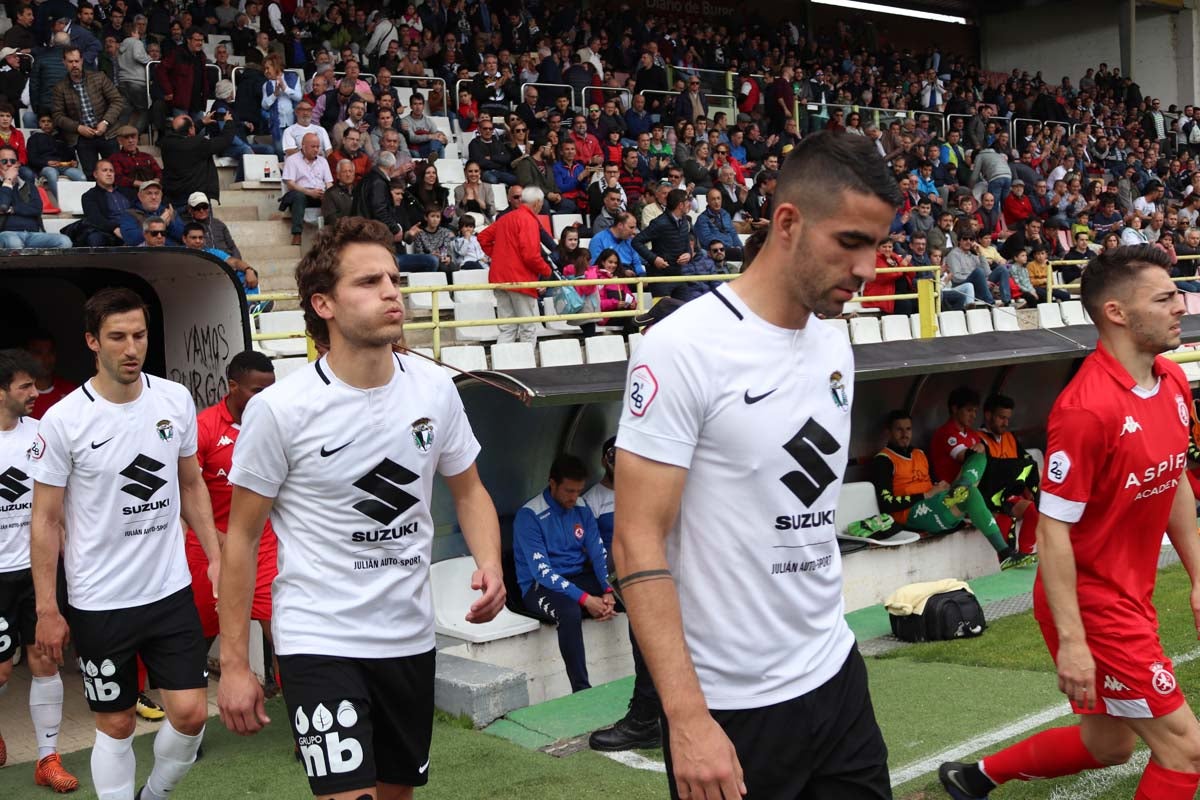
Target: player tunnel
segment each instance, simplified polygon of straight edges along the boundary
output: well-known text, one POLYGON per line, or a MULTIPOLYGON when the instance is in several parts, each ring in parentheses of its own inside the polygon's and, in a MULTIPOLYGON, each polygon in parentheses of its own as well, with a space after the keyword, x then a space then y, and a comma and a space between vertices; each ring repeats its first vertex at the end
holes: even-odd
POLYGON ((224 264, 206 253, 178 249, 112 248, 0 253, 0 346, 21 346, 29 332, 42 329, 54 337, 58 352, 58 373, 70 380, 81 383, 94 373, 94 360, 85 343, 83 331, 83 304, 95 291, 108 287, 127 287, 140 294, 150 310, 150 344, 145 369, 150 374, 168 377, 190 388, 198 409, 214 403, 225 393, 225 369, 230 357, 250 346, 250 329, 244 294, 235 274, 224 264))

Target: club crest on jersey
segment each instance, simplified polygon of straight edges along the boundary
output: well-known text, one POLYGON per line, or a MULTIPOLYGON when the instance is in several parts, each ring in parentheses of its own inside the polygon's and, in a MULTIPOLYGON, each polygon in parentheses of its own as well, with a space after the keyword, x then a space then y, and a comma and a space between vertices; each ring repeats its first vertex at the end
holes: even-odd
POLYGON ((1162 695, 1166 695, 1170 694, 1176 690, 1177 684, 1175 676, 1160 662, 1154 662, 1150 667, 1153 674, 1151 681, 1155 691, 1162 695))
POLYGON ((577 540, 582 540, 584 533, 584 529, 582 525, 577 523, 574 527, 574 535, 577 540))
POLYGON ((830 376, 830 390, 831 396, 836 406, 844 412, 849 411, 849 405, 846 390, 843 381, 843 374, 839 371, 834 371, 830 376))
POLYGON ((170 441, 173 437, 173 426, 170 420, 159 420, 156 425, 156 429, 161 440, 164 441, 170 441))
POLYGON ((1181 394, 1176 394, 1175 399, 1176 401, 1178 414, 1181 422, 1186 428, 1190 423, 1190 416, 1187 404, 1181 394))
POLYGON ((414 444, 419 451, 423 453, 428 453, 433 446, 435 434, 433 422, 428 418, 421 418, 411 423, 411 431, 414 444))

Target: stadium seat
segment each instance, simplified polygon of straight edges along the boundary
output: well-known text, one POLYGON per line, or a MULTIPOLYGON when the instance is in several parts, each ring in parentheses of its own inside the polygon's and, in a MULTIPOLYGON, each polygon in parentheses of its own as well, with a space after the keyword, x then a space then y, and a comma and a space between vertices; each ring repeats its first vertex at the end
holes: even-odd
POLYGON ((1040 328, 1048 329, 1063 327, 1063 322, 1058 304, 1054 302, 1041 303, 1037 306, 1038 322, 1040 328))
POLYGON ((1020 331, 1019 321, 1016 309, 1009 307, 1002 308, 992 308, 992 314, 993 328, 997 331, 1020 331))
POLYGON ((894 314, 883 316, 881 326, 882 340, 886 342, 895 341, 912 340, 912 334, 907 316, 894 314))
POLYGON ((68 217, 43 217, 43 227, 46 233, 61 233, 64 228, 76 222, 76 219, 68 217))
POLYGON ((1184 297, 1186 308, 1188 314, 1200 314, 1200 294, 1194 293, 1184 293, 1184 297))
POLYGON ((441 361, 447 365, 465 371, 488 370, 486 354, 483 346, 477 345, 460 345, 441 348, 441 361))
POLYGON ((628 356, 625 349, 625 342, 623 337, 615 335, 601 335, 584 338, 584 347, 586 362, 590 364, 626 361, 628 356))
POLYGON ((634 355, 644 336, 644 334, 637 332, 638 333, 633 333, 628 336, 628 346, 630 357, 634 355))
MULTIPOLYGON (((489 282, 490 268, 469 270, 458 270, 451 274, 451 283, 455 285, 466 285, 485 284, 489 282)), ((480 304, 487 303, 495 308, 496 302, 494 291, 489 290, 452 291, 455 303, 463 302, 480 304)))
MULTIPOLYGON (((495 319, 495 306, 489 303, 463 302, 456 302, 454 308, 454 321, 466 321, 495 319)), ((499 327, 493 323, 479 326, 457 327, 453 329, 456 341, 495 341, 499 336, 499 327)))
POLYGON ((572 338, 557 339, 542 341, 538 343, 539 356, 542 367, 567 366, 577 366, 583 364, 579 341, 572 338))
POLYGON ((494 205, 497 212, 502 211, 508 208, 507 187, 503 184, 489 184, 490 188, 492 192, 494 205))
POLYGON ((949 311, 938 313, 938 326, 941 335, 946 337, 968 335, 969 331, 967 326, 965 314, 961 311, 949 311))
POLYGON ((430 348, 415 347, 411 348, 411 352, 424 356, 428 358, 434 358, 434 351, 430 348))
POLYGON ((880 323, 878 319, 873 317, 859 317, 849 320, 849 326, 851 341, 855 344, 866 344, 882 342, 880 323))
MULTIPOLYGON (((447 286, 446 274, 439 271, 432 272, 414 272, 408 274, 408 286, 427 286, 432 287, 447 286)), ((433 307, 433 292, 418 292, 408 294, 409 306, 414 310, 431 311, 433 307)), ((439 310, 451 310, 455 305, 450 293, 442 292, 438 299, 439 310)))
POLYGON ((1081 325, 1088 324, 1088 320, 1085 316, 1083 306, 1081 300, 1063 301, 1060 305, 1060 312, 1062 319, 1064 325, 1081 325))
POLYGON ((96 185, 94 181, 73 181, 60 179, 57 184, 58 205, 63 213, 81 217, 84 213, 82 205, 82 195, 96 185))
POLYGON ((492 370, 528 369, 537 368, 534 344, 530 342, 497 343, 491 347, 492 370))
POLYGON ((460 557, 436 562, 430 566, 430 580, 432 588, 436 633, 475 643, 488 642, 532 632, 538 630, 541 624, 538 620, 516 614, 504 607, 490 622, 479 624, 467 622, 466 616, 472 604, 478 600, 479 593, 471 589, 471 577, 477 568, 474 559, 470 557, 460 557))
MULTIPOLYGON (((561 333, 578 334, 580 331, 579 327, 564 321, 548 321, 543 323, 547 330, 557 333, 561 333)), ((543 316, 556 316, 558 313, 554 306, 553 298, 547 297, 542 299, 542 308, 543 316)))
POLYGON ((850 337, 849 324, 847 320, 839 318, 824 319, 821 321, 825 324, 835 328, 848 338, 850 337))
POLYGON ((838 498, 837 508, 835 514, 835 530, 839 533, 844 533, 851 523, 870 518, 880 513, 874 486, 869 482, 845 482, 838 498))
MULTIPOLYGON (((1184 362, 1179 365, 1182 369, 1185 376, 1189 383, 1200 381, 1200 362, 1191 361, 1193 362, 1184 362)), ((1196 352, 1195 348, 1185 346, 1178 349, 1178 351, 1187 352, 1196 352)))
POLYGON ((877 308, 865 308, 859 302, 849 301, 844 304, 842 314, 844 316, 853 315, 863 315, 878 316, 882 314, 881 310, 877 308))
POLYGON ((263 155, 250 153, 242 156, 244 174, 246 182, 261 182, 268 183, 281 181, 281 175, 280 164, 276 156, 272 154, 263 155))
MULTIPOLYGON (((303 312, 299 310, 291 310, 264 313, 258 316, 260 332, 265 334, 302 332, 305 328, 303 312)), ((267 340, 258 342, 263 352, 274 357, 302 356, 307 354, 307 340, 302 338, 267 340)))
POLYGON ((466 182, 463 162, 455 158, 448 157, 439 159, 434 163, 437 170, 439 182, 444 185, 449 184, 461 184, 466 182))
POLYGON ((1026 448, 1026 452, 1036 464, 1039 472, 1039 476, 1044 476, 1044 454, 1042 450, 1034 448, 1026 448))
POLYGON ((298 371, 308 365, 309 363, 306 357, 273 358, 272 363, 276 380, 282 380, 294 372, 298 371))
POLYGON ((965 311, 965 319, 968 332, 972 334, 990 332, 994 331, 992 309, 979 308, 977 309, 969 309, 965 311))
MULTIPOLYGON (((580 214, 555 214, 551 216, 552 230, 552 234, 556 240, 561 236, 563 230, 572 225, 582 225, 584 217, 580 214)), ((581 242, 580 246, 585 247, 581 242)))

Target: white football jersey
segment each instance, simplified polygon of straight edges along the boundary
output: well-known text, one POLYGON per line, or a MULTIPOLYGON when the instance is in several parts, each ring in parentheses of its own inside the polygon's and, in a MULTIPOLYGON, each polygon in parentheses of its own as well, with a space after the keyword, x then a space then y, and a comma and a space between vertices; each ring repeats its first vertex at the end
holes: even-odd
POLYGON ((27 417, 20 417, 14 429, 0 432, 0 572, 13 572, 30 568, 30 530, 32 506, 32 480, 29 476, 28 450, 38 430, 38 421, 27 417))
POLYGON ((731 287, 724 286, 685 305, 646 335, 630 365, 617 445, 644 458, 688 469, 679 515, 667 538, 667 555, 679 595, 685 635, 707 703, 712 709, 747 709, 777 704, 819 687, 839 671, 854 641, 843 616, 842 571, 833 518, 847 462, 853 383, 853 354, 845 337, 813 317, 803 330, 780 329, 755 316, 731 287))
POLYGON ((178 460, 197 453, 196 411, 190 392, 179 384, 143 373, 141 395, 131 403, 113 404, 101 397, 90 380, 48 410, 29 450, 30 474, 36 482, 65 488, 65 564, 70 606, 83 610, 105 610, 134 607, 157 601, 190 585, 180 515, 178 460))
POLYGON ((480 450, 453 382, 440 367, 415 356, 397 355, 395 373, 387 385, 365 390, 346 385, 335 376, 324 358, 263 391, 248 403, 233 458, 230 482, 275 500, 270 519, 278 540, 278 576, 273 584, 273 628, 276 651, 281 654, 348 655, 365 658, 386 658, 420 654, 435 647, 429 570, 434 532, 430 506, 435 471, 451 477, 469 469, 480 450))

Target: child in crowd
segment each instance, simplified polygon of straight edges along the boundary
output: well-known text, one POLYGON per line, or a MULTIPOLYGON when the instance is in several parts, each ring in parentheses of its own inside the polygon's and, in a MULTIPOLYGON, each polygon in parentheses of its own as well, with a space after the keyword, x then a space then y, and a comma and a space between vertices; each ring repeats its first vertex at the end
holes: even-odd
POLYGON ((464 89, 459 92, 459 103, 457 111, 460 131, 465 132, 475 131, 478 125, 479 113, 479 106, 469 90, 464 89))
POLYGON ((1039 297, 1033 284, 1027 265, 1030 257, 1026 250, 1022 249, 1016 252, 1012 261, 1009 265, 1009 270, 1013 287, 1013 301, 1022 300, 1029 306, 1035 306, 1039 301, 1039 297))
POLYGON ((459 222, 457 235, 450 244, 450 252, 453 269, 482 269, 490 264, 490 257, 485 254, 475 235, 476 225, 473 215, 469 214, 464 214, 459 222))
POLYGON ((73 181, 84 181, 88 179, 78 165, 73 149, 67 145, 55 127, 50 114, 43 114, 38 117, 39 131, 32 134, 26 144, 28 156, 28 165, 31 171, 45 179, 47 189, 57 200, 57 183, 61 176, 73 181))
POLYGON ((442 215, 442 209, 435 207, 427 209, 424 216, 425 224, 414 237, 413 244, 413 253, 433 255, 438 259, 438 269, 447 272, 453 272, 454 268, 451 256, 451 245, 454 239, 454 234, 447 228, 441 227, 442 215))
MULTIPOLYGON (((1034 244, 1026 268, 1039 302, 1047 302, 1047 289, 1051 266, 1048 259, 1048 248, 1043 244, 1034 244)), ((1066 290, 1055 288, 1053 292, 1053 300, 1065 301, 1070 299, 1070 294, 1066 290)))

